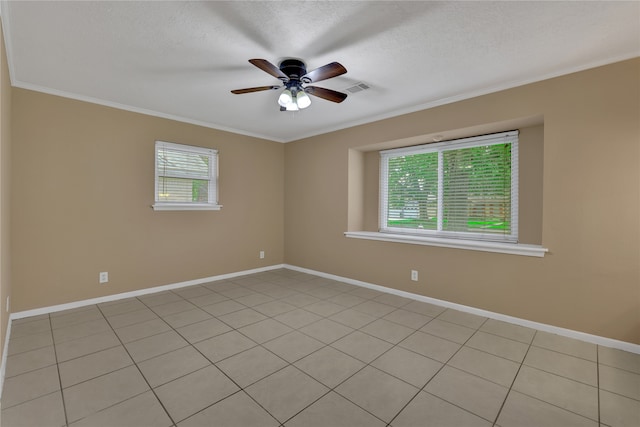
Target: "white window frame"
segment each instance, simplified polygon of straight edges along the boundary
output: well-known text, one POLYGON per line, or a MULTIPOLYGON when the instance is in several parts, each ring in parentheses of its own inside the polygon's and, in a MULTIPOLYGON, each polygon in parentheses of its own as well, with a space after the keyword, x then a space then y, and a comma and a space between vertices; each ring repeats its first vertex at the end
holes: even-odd
POLYGON ((155 177, 154 188, 155 202, 152 206, 154 210, 158 211, 193 210, 220 210, 222 206, 218 204, 218 151, 214 149, 187 145, 161 141, 156 141, 155 146, 155 177), (208 193, 209 201, 206 203, 190 202, 173 202, 161 201, 159 198, 159 179, 161 176, 161 168, 158 162, 158 151, 161 149, 167 149, 185 152, 193 154, 204 155, 209 157, 209 178, 208 193))
POLYGON ((383 233, 415 235, 441 239, 455 239, 507 243, 513 244, 518 242, 518 130, 500 133, 460 139, 417 146, 380 151, 380 182, 379 231, 383 233), (442 166, 443 162, 443 152, 481 146, 501 144, 511 143, 511 192, 510 235, 502 234, 450 231, 442 230, 443 212, 443 188, 442 184, 443 176, 442 166), (388 227, 388 160, 395 157, 421 154, 426 153, 438 153, 438 196, 437 229, 433 230, 393 227, 388 227))

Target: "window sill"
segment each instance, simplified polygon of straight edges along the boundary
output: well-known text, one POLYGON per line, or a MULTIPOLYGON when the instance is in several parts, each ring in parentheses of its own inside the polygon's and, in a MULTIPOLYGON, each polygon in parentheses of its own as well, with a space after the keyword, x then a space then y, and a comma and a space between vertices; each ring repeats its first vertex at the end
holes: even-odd
POLYGON ((413 244, 479 251, 501 253, 516 255, 538 257, 544 257, 548 249, 538 245, 481 241, 471 240, 441 238, 387 233, 358 231, 344 233, 346 237, 361 239, 413 244))
POLYGON ((153 210, 158 211, 180 211, 203 210, 220 210, 222 207, 222 205, 208 205, 186 204, 181 204, 177 203, 175 204, 156 204, 152 205, 153 210))

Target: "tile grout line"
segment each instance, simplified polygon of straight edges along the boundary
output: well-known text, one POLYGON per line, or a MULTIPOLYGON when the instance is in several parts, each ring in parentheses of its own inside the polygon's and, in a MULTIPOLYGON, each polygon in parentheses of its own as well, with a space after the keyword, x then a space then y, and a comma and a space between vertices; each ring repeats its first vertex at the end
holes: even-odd
POLYGON ((53 332, 53 326, 50 314, 48 317, 49 323, 51 330, 50 330, 53 346, 53 351, 55 360, 57 375, 58 373, 58 379, 60 387, 60 393, 63 410, 63 412, 65 419, 65 425, 69 425, 69 422, 65 400, 65 396, 64 389, 62 385, 60 369, 60 365, 58 361, 58 357, 57 355, 55 338, 53 332))
MULTIPOLYGON (((100 307, 96 305, 105 318, 111 329, 114 334, 120 343, 124 350, 131 359, 132 362, 147 385, 149 389, 154 395, 156 399, 159 403, 174 426, 177 425, 175 421, 161 400, 160 400, 155 391, 151 386, 147 379, 142 372, 138 364, 132 356, 127 348, 120 338, 111 324, 102 311, 100 307)), ((113 405, 109 407, 111 407, 144 393, 144 392, 124 400, 113 405)), ((93 414, 100 412, 101 411, 97 411, 93 414)), ((106 407, 101 410, 107 409, 106 407)), ((141 302, 144 304, 144 302, 140 301, 141 302)))

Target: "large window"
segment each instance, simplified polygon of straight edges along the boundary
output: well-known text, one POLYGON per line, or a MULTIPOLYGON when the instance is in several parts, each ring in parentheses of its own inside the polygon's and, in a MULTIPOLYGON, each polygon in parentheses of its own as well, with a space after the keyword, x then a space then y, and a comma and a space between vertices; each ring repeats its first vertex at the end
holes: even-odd
POLYGON ((518 230, 518 131, 502 133, 429 144, 381 152, 380 232, 404 233, 442 237, 510 242, 517 242, 518 230))
POLYGON ((160 141, 156 141, 155 150, 155 203, 152 207, 156 210, 216 210, 220 209, 217 198, 217 150, 177 144, 160 141))

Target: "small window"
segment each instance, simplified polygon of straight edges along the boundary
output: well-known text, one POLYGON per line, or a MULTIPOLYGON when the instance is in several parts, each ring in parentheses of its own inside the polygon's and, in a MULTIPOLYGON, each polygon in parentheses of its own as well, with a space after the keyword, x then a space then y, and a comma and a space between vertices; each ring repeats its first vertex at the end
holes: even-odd
POLYGON ((516 243, 518 238, 518 131, 503 133, 383 151, 381 157, 380 232, 404 233, 437 237, 512 242, 516 243))
POLYGON ((156 140, 155 151, 155 199, 154 210, 220 210, 217 198, 217 150, 171 143, 156 140))

